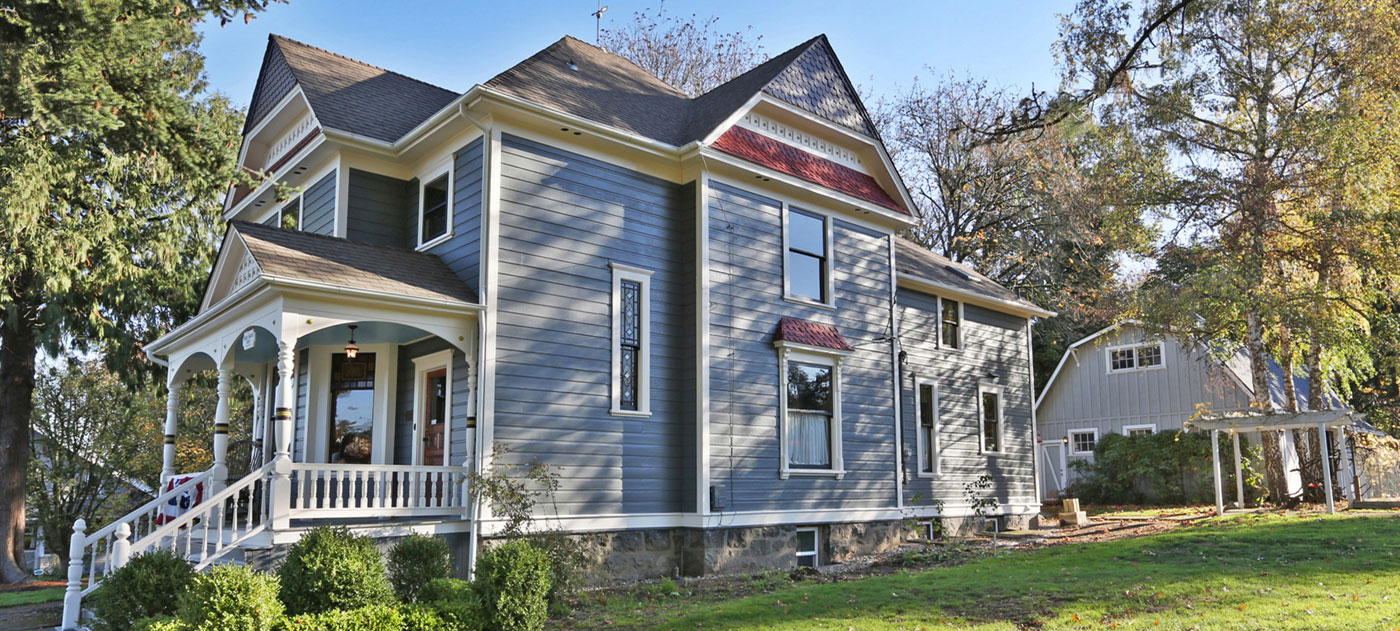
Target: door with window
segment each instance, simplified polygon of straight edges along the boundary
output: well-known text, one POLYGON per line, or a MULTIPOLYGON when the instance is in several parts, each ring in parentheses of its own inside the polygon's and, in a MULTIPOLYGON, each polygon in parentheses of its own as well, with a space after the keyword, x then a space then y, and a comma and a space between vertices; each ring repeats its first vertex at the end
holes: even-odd
POLYGON ((423 398, 424 412, 422 420, 420 464, 428 466, 440 466, 444 464, 444 458, 446 442, 447 398, 447 369, 439 369, 425 374, 423 398))
POLYGON ((373 457, 374 389, 376 354, 372 353, 359 353, 354 357, 349 357, 344 353, 332 354, 331 399, 331 421, 328 425, 329 434, 328 438, 327 463, 370 464, 373 457))

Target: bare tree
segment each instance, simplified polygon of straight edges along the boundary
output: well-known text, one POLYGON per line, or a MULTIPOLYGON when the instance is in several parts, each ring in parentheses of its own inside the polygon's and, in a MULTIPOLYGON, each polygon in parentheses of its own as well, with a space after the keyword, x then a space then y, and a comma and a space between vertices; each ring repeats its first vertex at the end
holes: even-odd
POLYGON ((766 60, 761 43, 762 36, 752 36, 752 27, 733 32, 722 32, 717 28, 718 17, 700 18, 695 14, 679 16, 665 14, 664 3, 653 12, 650 8, 634 13, 631 21, 620 28, 602 29, 599 42, 600 46, 633 62, 670 85, 693 97, 704 93, 766 60))

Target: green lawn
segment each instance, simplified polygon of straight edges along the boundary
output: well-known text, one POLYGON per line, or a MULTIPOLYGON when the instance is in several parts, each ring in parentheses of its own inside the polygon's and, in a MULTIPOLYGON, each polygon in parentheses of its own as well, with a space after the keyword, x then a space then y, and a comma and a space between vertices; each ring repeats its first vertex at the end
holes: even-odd
POLYGON ((65 587, 53 587, 51 588, 17 591, 6 591, 0 592, 0 608, 63 600, 65 587))
POLYGON ((831 583, 772 581, 773 591, 740 598, 702 591, 678 597, 649 593, 644 589, 594 599, 577 608, 572 618, 552 621, 551 628, 578 629, 911 630, 928 629, 1008 630, 1013 629, 1096 629, 1107 628, 1182 630, 1398 629, 1400 621, 1400 520, 1384 517, 1298 517, 1265 514, 1211 519, 1160 535, 1104 543, 1067 545, 980 559, 960 566, 831 583))

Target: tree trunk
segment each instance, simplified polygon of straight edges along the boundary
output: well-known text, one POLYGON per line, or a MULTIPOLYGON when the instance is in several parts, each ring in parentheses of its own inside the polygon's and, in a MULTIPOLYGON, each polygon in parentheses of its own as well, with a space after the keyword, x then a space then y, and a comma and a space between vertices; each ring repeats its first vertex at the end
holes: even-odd
MULTIPOLYGON (((1252 406, 1259 413, 1268 414, 1274 411, 1269 385, 1262 317, 1257 313, 1249 313, 1247 320, 1248 333, 1247 342, 1253 388, 1252 406)), ((1264 454, 1266 479, 1271 499, 1280 505, 1288 500, 1288 486, 1281 445, 1282 432, 1277 431, 1262 431, 1261 438, 1264 454)))
MULTIPOLYGON (((22 303, 11 303, 10 312, 16 315, 0 326, 0 581, 11 583, 29 580, 31 576, 24 566, 24 545, 26 482, 30 452, 30 420, 33 404, 37 350, 37 337, 31 320, 26 316, 34 311, 22 303)), ((17 284, 24 284, 23 277, 17 284)))

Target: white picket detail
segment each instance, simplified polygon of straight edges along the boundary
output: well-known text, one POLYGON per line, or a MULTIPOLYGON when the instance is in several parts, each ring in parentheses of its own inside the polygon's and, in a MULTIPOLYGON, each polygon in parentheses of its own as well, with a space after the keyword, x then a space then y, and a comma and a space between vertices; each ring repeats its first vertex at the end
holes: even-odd
POLYGON ((403 516, 433 516, 464 515, 467 509, 466 490, 469 471, 468 467, 313 463, 292 463, 292 515, 296 518, 341 518, 403 516))

